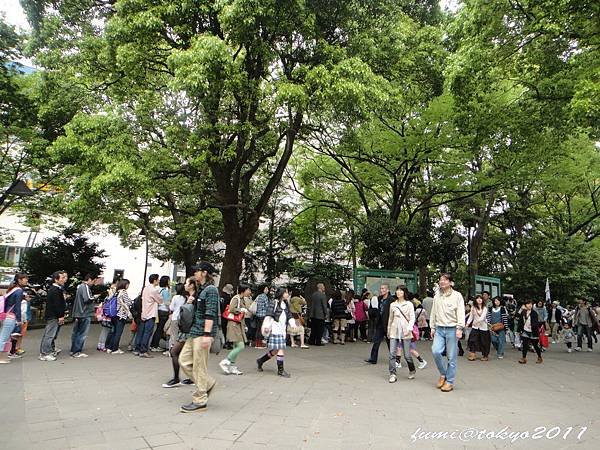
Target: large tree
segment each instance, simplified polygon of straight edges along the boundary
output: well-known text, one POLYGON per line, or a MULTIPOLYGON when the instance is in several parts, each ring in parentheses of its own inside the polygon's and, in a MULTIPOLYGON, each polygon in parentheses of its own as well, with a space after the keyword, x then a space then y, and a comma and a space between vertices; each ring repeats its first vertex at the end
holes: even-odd
MULTIPOLYGON (((324 110, 334 102, 337 110, 353 114, 366 98, 376 100, 368 87, 378 80, 358 51, 372 32, 398 14, 393 2, 384 0, 370 2, 290 1, 201 1, 195 2, 130 0, 111 2, 85 2, 79 6, 67 1, 52 2, 54 9, 44 9, 44 1, 29 1, 30 17, 41 19, 38 35, 42 41, 40 61, 92 89, 99 101, 91 109, 104 114, 107 108, 135 126, 146 121, 156 121, 162 117, 159 109, 146 110, 142 116, 137 108, 149 98, 160 98, 163 104, 178 107, 169 113, 177 123, 172 130, 157 127, 158 134, 177 133, 184 136, 192 158, 209 169, 213 191, 206 206, 218 209, 222 216, 225 251, 221 282, 236 284, 242 269, 243 252, 257 231, 259 222, 297 144, 305 135, 306 125, 320 121, 324 110), (270 174, 264 180, 265 166, 270 174)), ((143 149, 147 141, 135 142, 143 149)))

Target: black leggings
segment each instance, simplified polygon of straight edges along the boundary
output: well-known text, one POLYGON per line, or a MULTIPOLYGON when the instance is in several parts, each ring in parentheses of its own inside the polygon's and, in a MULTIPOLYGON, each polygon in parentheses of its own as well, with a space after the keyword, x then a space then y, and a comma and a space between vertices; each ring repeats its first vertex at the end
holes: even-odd
POLYGON ((527 353, 528 353, 530 344, 534 347, 535 351, 537 354, 538 358, 541 358, 541 350, 539 344, 539 339, 537 338, 532 338, 523 336, 521 337, 522 343, 522 357, 526 359, 527 353))
POLYGON ((180 365, 178 360, 180 352, 181 352, 184 346, 185 342, 180 342, 178 341, 171 347, 170 352, 172 362, 174 377, 175 380, 179 380, 180 365))

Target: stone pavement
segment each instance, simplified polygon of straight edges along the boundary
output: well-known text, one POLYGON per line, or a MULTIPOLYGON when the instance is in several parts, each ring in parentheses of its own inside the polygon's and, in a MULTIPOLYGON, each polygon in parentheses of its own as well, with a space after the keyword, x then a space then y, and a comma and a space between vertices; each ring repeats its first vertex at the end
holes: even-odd
MULTIPOLYGON (((596 352, 567 354, 563 345, 557 346, 545 353, 544 365, 533 364, 534 358, 525 366, 517 365, 518 353, 510 348, 504 360, 492 359, 487 363, 459 358, 458 379, 454 393, 442 393, 433 387, 438 378, 427 341, 419 343, 419 349, 430 365, 418 372, 415 380, 408 380, 405 366, 400 370, 397 384, 388 384, 385 344, 381 347, 379 365, 373 366, 362 363, 371 346, 364 343, 350 343, 344 346, 333 345, 305 350, 288 349, 285 368, 293 374, 291 379, 277 378, 275 361, 267 363, 263 374, 256 373, 254 361, 262 352, 248 348, 239 356, 238 365, 246 374, 237 377, 221 375, 217 363, 226 354, 211 356, 210 367, 218 382, 206 412, 187 414, 179 413, 179 405, 189 402, 192 387, 160 388, 171 376, 170 359, 159 354, 153 359, 143 360, 129 355, 108 355, 94 351, 100 326, 94 324, 86 347, 90 357, 86 359, 68 358, 70 326, 62 328, 58 342, 63 351, 56 363, 36 360, 41 330, 32 331, 26 338, 24 358, 0 367, 2 408, 0 418, 4 432, 1 448, 12 449, 208 449, 400 449, 415 445, 419 448, 597 448, 600 435, 600 345, 596 352), (539 430, 540 439, 532 439, 535 427, 547 427, 539 430), (455 435, 431 435, 426 432, 445 432, 455 435)), ((121 342, 129 342, 126 333, 121 342)))

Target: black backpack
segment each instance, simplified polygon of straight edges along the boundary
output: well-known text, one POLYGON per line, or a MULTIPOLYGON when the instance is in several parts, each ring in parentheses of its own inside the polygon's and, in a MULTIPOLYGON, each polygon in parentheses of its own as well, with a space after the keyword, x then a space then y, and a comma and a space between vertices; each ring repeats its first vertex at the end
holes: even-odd
POLYGON ((142 293, 139 294, 134 300, 130 310, 134 320, 138 321, 141 319, 142 311, 142 293))
POLYGON ((198 300, 197 300, 192 303, 186 303, 180 307, 179 317, 178 322, 178 326, 179 330, 183 333, 190 333, 194 322, 196 311, 196 307, 198 300))

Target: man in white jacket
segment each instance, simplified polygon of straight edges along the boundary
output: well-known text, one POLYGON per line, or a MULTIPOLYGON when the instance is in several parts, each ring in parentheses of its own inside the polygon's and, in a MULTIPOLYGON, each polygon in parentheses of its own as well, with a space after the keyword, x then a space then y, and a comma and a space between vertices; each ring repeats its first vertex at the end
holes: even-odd
POLYGON ((440 290, 435 295, 430 318, 431 333, 433 338, 432 353, 441 376, 436 387, 444 392, 452 392, 455 381, 457 362, 457 342, 462 336, 465 320, 465 308, 463 296, 452 288, 453 276, 448 273, 442 273, 439 280, 440 290), (445 350, 447 357, 447 363, 443 356, 445 350))

